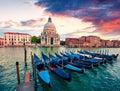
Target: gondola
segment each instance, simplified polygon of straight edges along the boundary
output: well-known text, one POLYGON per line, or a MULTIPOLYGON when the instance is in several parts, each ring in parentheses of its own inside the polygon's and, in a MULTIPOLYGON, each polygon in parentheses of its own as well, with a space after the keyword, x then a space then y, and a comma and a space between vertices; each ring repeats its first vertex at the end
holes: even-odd
POLYGON ((85 71, 85 69, 83 67, 82 69, 70 64, 71 63, 67 63, 69 62, 69 58, 61 56, 60 54, 56 53, 55 54, 57 58, 58 59, 54 60, 58 65, 62 66, 62 67, 67 69, 73 71, 80 73, 84 73, 85 71))
POLYGON ((111 54, 113 55, 107 54, 101 54, 97 53, 89 52, 85 50, 83 51, 78 51, 79 53, 91 55, 92 57, 96 57, 101 58, 104 60, 112 61, 110 60, 115 59, 117 58, 119 54, 111 54))
POLYGON ((94 64, 92 65, 97 66, 101 63, 103 63, 103 61, 99 59, 91 58, 86 58, 83 56, 76 54, 72 52, 68 53, 67 51, 66 53, 70 58, 72 55, 74 60, 79 60, 79 62, 81 62, 85 64, 94 64))
POLYGON ((79 58, 82 56, 80 56, 76 54, 76 55, 72 53, 73 54, 69 53, 66 53, 68 52, 64 53, 60 52, 60 54, 62 54, 64 56, 69 58, 69 63, 77 67, 82 68, 90 69, 93 68, 93 64, 91 63, 87 63, 83 61, 78 61, 82 58, 79 58))
POLYGON ((38 78, 39 78, 43 80, 43 82, 50 86, 53 86, 51 84, 50 75, 48 70, 44 65, 44 64, 35 53, 34 56, 34 63, 36 70, 37 68, 38 78))
POLYGON ((66 72, 61 68, 56 65, 54 61, 52 61, 42 52, 41 54, 43 59, 44 59, 45 62, 47 67, 53 72, 60 77, 70 82, 71 80, 71 74, 66 72))

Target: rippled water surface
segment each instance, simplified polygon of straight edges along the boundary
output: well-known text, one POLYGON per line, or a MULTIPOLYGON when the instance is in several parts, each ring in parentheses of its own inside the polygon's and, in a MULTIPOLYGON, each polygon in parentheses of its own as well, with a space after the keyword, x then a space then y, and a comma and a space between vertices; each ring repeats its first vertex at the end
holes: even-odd
MULTIPOLYGON (((72 81, 70 82, 65 81, 54 74, 55 73, 50 72, 51 76, 52 84, 53 85, 52 88, 50 88, 46 86, 41 82, 37 81, 38 82, 37 87, 38 85, 38 91, 41 91, 41 89, 45 91, 120 91, 120 55, 117 59, 105 64, 100 65, 99 67, 94 67, 93 69, 87 70, 86 68, 86 72, 83 74, 79 74, 71 71, 67 71, 70 72, 72 75, 72 81)), ((21 83, 23 82, 24 78, 24 73, 26 69, 24 66, 24 49, 22 48, 0 48, 0 91, 14 91, 16 90, 17 82, 16 68, 15 64, 17 60, 18 61, 20 65, 20 71, 21 83)), ((77 48, 67 48, 63 47, 55 48, 45 48, 39 47, 37 48, 27 48, 27 65, 28 63, 27 70, 28 68, 31 72, 31 78, 32 76, 31 58, 30 56, 31 52, 34 53, 36 53, 40 58, 41 54, 40 56, 41 51, 42 51, 47 54, 51 53, 54 54, 55 52, 64 51, 74 51, 79 49, 77 48)), ((109 50, 109 52, 110 54, 115 53, 115 54, 120 53, 120 48, 99 48, 97 49, 86 49, 93 51, 93 50, 97 52, 98 51, 109 50)))

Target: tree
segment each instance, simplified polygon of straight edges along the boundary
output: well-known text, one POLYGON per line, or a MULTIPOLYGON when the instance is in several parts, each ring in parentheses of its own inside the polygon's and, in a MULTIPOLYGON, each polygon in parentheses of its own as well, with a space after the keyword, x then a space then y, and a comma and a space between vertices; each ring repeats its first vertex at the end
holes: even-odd
POLYGON ((34 36, 32 36, 32 38, 31 42, 34 43, 40 43, 40 39, 38 37, 34 36))
POLYGON ((65 41, 60 41, 60 45, 65 45, 65 41))

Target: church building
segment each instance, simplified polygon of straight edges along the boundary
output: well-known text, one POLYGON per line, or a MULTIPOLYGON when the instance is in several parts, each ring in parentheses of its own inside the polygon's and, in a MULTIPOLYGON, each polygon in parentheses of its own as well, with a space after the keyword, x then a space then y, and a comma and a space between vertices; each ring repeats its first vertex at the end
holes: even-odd
POLYGON ((54 24, 53 25, 52 20, 50 16, 48 19, 48 22, 45 24, 43 32, 42 32, 40 37, 41 41, 41 45, 44 46, 59 46, 60 44, 60 37, 56 30, 56 28, 54 24))

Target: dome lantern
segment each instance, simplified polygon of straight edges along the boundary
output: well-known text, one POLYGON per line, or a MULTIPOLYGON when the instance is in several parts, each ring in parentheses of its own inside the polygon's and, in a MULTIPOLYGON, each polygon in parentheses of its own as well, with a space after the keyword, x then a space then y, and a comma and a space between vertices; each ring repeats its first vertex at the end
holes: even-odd
POLYGON ((52 22, 52 20, 50 16, 48 19, 48 22, 52 22))

